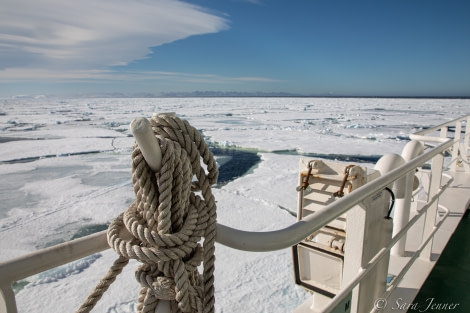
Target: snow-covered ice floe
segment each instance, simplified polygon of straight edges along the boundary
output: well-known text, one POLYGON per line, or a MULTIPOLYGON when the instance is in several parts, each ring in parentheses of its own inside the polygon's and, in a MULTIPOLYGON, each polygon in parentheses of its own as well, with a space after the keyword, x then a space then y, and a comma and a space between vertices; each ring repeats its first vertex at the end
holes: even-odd
MULTIPOLYGON (((133 142, 128 126, 135 117, 149 117, 155 112, 174 112, 200 130, 211 146, 257 153, 258 159, 245 166, 241 174, 227 173, 227 180, 214 188, 218 209, 218 220, 225 225, 240 229, 262 231, 282 228, 296 221, 297 182, 299 154, 350 160, 374 160, 373 156, 389 153, 400 153, 410 133, 456 118, 470 111, 470 100, 450 99, 272 98, 180 98, 132 99, 0 99, 0 252, 0 262, 48 246, 103 229, 134 200, 130 170, 131 153, 133 142)), ((309 296, 304 290, 294 285, 290 250, 261 253, 241 252, 216 244, 216 312, 290 312, 309 296)), ((76 310, 116 257, 114 251, 108 250, 50 271, 39 274, 17 283, 15 287, 19 312, 67 312, 76 310)), ((134 312, 139 287, 133 276, 137 264, 133 261, 94 309, 98 312, 134 312)), ((237 154, 219 153, 217 159, 222 172, 228 163, 237 169, 237 154)))

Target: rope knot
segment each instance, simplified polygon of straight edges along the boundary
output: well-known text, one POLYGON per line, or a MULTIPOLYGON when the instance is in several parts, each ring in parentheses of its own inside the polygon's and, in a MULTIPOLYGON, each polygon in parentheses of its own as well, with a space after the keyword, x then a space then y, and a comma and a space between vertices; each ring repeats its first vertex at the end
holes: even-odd
POLYGON ((186 121, 171 115, 162 114, 153 116, 150 122, 162 152, 162 167, 158 173, 154 173, 147 164, 138 146, 134 145, 132 155, 132 178, 136 200, 109 225, 108 232, 108 243, 120 256, 119 260, 120 264, 132 258, 142 263, 135 273, 137 280, 142 286, 139 298, 138 312, 154 312, 159 300, 169 300, 173 312, 214 312, 214 292, 213 283, 216 222, 216 204, 210 187, 217 182, 218 171, 215 160, 199 132, 186 121), (203 274, 198 273, 198 268, 203 261, 203 274), (205 165, 205 169, 201 165, 201 160, 205 165))
POLYGON ((136 277, 142 287, 138 308, 140 312, 149 311, 149 306, 156 307, 158 300, 168 300, 175 301, 172 306, 177 312, 212 312, 214 303, 213 286, 215 227, 215 201, 210 188, 216 181, 218 173, 214 158, 201 136, 188 122, 171 115, 159 115, 153 117, 151 121, 152 128, 162 151, 162 167, 159 173, 154 173, 146 163, 138 146, 134 145, 132 156, 133 183, 136 200, 124 213, 117 217, 108 230, 108 242, 123 257, 136 259, 143 263, 136 272, 136 277), (197 268, 204 260, 204 271, 201 278, 197 268), (206 165, 208 173, 201 167, 201 159, 206 165), (200 190, 200 194, 195 195, 195 185, 200 190), (198 243, 204 238, 203 247, 198 243))

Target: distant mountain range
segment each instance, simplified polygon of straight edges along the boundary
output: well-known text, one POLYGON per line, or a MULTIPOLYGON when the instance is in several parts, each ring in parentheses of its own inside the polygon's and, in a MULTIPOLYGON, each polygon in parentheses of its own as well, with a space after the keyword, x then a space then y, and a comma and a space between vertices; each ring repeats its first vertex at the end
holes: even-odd
POLYGON ((117 92, 85 94, 65 96, 45 95, 36 95, 32 96, 28 95, 18 95, 9 98, 65 98, 138 98, 175 98, 182 97, 180 98, 203 97, 320 97, 343 98, 427 98, 458 99, 467 98, 469 97, 447 96, 439 97, 435 96, 370 96, 332 95, 334 94, 320 95, 307 95, 283 92, 254 92, 232 91, 194 91, 190 92, 170 92, 152 93, 148 92, 128 93, 123 93, 117 92))
POLYGON ((83 95, 79 97, 95 97, 124 98, 160 98, 165 97, 170 98, 213 97, 320 97, 343 98, 426 98, 439 98, 448 99, 453 98, 457 99, 462 98, 467 98, 469 97, 447 96, 392 96, 388 95, 378 96, 367 95, 363 96, 357 95, 346 95, 324 94, 313 94, 309 95, 283 92, 255 92, 233 91, 193 91, 191 92, 171 92, 151 93, 145 92, 124 94, 126 93, 104 93, 83 95))
POLYGON ((168 92, 159 94, 162 97, 298 97, 303 95, 283 92, 250 92, 228 91, 194 91, 192 92, 168 92))

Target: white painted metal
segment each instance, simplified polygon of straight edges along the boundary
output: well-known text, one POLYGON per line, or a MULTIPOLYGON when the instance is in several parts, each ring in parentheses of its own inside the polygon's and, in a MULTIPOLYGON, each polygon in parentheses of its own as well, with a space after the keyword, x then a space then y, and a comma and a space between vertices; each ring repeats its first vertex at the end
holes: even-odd
MULTIPOLYGON (((421 254, 422 252, 432 239, 437 231, 448 216, 450 212, 448 209, 442 206, 438 207, 445 213, 433 227, 431 231, 426 237, 422 239, 422 243, 420 245, 413 254, 401 271, 393 280, 392 284, 388 288, 386 292, 380 297, 387 298, 391 293, 398 285, 404 277, 415 261, 421 254)), ((410 220, 411 227, 418 219, 414 219, 412 224, 410 220)), ((402 232, 401 235, 403 235, 406 233, 402 232)), ((421 214, 417 215, 417 216, 421 217, 421 214)), ((397 236, 398 239, 402 236, 397 236)), ((393 239, 392 243, 396 241, 393 239)))
MULTIPOLYGON (((442 172, 442 168, 444 163, 444 158, 443 151, 432 159, 430 183, 428 193, 428 199, 436 195, 441 187, 442 172)), ((425 217, 425 224, 423 234, 429 233, 433 228, 436 223, 437 215, 438 203, 434 202, 432 206, 428 210, 425 217)), ((429 245, 423 249, 421 257, 427 259, 425 260, 430 260, 431 256, 432 240, 431 240, 429 245)))
MULTIPOLYGON (((405 176, 405 180, 403 188, 403 196, 399 197, 396 193, 396 198, 393 219, 393 237, 409 222, 412 196, 414 180, 415 180, 415 173, 411 172, 405 176)), ((402 152, 402 157, 406 163, 424 152, 424 146, 419 142, 412 139, 404 148, 402 152)), ((392 249, 392 254, 401 256, 405 256, 406 234, 392 249)))
POLYGON ((469 172, 470 170, 470 165, 468 155, 469 144, 470 138, 470 118, 469 116, 466 120, 466 126, 464 135, 463 142, 457 142, 459 145, 454 149, 457 150, 458 148, 458 152, 456 154, 456 159, 457 157, 454 167, 450 170, 456 171, 458 166, 463 167, 464 171, 469 172))
MULTIPOLYGON (((325 307, 322 313, 329 313, 333 312, 343 299, 344 300, 353 289, 372 269, 379 264, 379 261, 383 259, 391 248, 418 220, 425 211, 414 217, 406 227, 395 236, 392 239, 389 244, 381 249, 365 266, 360 269, 352 281, 346 286, 342 290, 339 294, 334 297, 327 307, 325 307)), ((394 288, 395 288, 406 273, 409 268, 419 255, 422 250, 429 242, 444 220, 448 217, 449 212, 446 208, 442 208, 445 212, 445 214, 441 220, 436 224, 431 233, 427 236, 403 270, 394 280, 392 284, 386 292, 380 297, 386 298, 394 288)), ((438 196, 434 199, 437 200, 438 196)))
MULTIPOLYGON (((375 166, 376 170, 380 171, 382 176, 391 171, 405 164, 405 161, 402 156, 395 154, 386 154, 379 159, 375 166)), ((403 198, 405 189, 404 188, 405 183, 406 179, 406 174, 400 178, 396 180, 391 184, 387 187, 391 189, 395 195, 396 199, 403 198)))
POLYGON ((457 122, 462 121, 467 121, 467 125, 469 125, 470 115, 468 115, 463 117, 457 118, 451 121, 443 123, 433 127, 424 129, 415 133, 411 134, 410 135, 410 139, 419 140, 418 137, 423 136, 421 137, 425 140, 423 141, 429 141, 434 140, 432 139, 437 137, 428 136, 436 131, 440 131, 444 128, 446 128, 450 126, 454 126, 457 122))
POLYGON ((2 309, 2 301, 0 301, 0 312, 16 313, 16 305, 14 295, 11 286, 13 282, 61 265, 68 263, 109 248, 107 242, 106 231, 94 234, 40 250, 23 257, 16 258, 0 264, 0 286, 4 303, 2 309))
MULTIPOLYGON (((389 207, 385 204, 388 202, 388 194, 383 190, 378 190, 374 195, 366 199, 348 211, 347 232, 344 262, 343 286, 347 285, 353 279, 356 274, 380 249, 382 233, 384 230, 384 218, 389 207)), ((369 302, 361 300, 373 297, 374 293, 381 290, 376 288, 377 282, 382 280, 382 273, 378 273, 376 268, 368 274, 352 292, 352 305, 351 312, 367 312, 371 310, 369 302)), ((383 275, 383 280, 386 280, 386 271, 383 275)))
MULTIPOLYGON (((295 282, 313 293, 310 309, 318 313, 330 302, 332 297, 340 291, 343 283, 343 270, 345 257, 344 248, 348 249, 350 255, 362 250, 362 245, 356 244, 365 238, 359 238, 359 234, 364 232, 356 232, 354 228, 349 229, 349 214, 355 209, 353 208, 306 238, 293 248, 295 282)), ((297 219, 301 220, 305 217, 336 201, 342 195, 346 196, 368 182, 380 176, 380 172, 353 164, 347 165, 340 162, 314 160, 307 158, 301 158, 299 164, 299 185, 304 187, 299 190, 298 209, 297 219)), ((355 206, 359 211, 374 210, 374 206, 371 201, 365 201, 367 207, 363 204, 355 206)), ((348 311, 351 311, 351 303, 348 303, 348 311)), ((359 226, 360 230, 364 230, 364 226, 359 226)), ((355 260, 354 257, 347 260, 355 260)))
POLYGON ((162 154, 159 144, 151 128, 150 122, 146 118, 142 117, 133 120, 130 125, 130 129, 133 134, 140 149, 146 161, 149 166, 154 172, 158 172, 161 168, 162 154))
MULTIPOLYGON (((454 141, 454 145, 452 148, 452 159, 457 160, 460 153, 460 148, 459 150, 460 145, 460 141, 462 128, 462 121, 460 120, 456 123, 455 130, 454 141)), ((451 166, 451 171, 456 171, 457 167, 457 162, 453 162, 451 166)))
MULTIPOLYGON (((380 260, 381 260, 386 256, 388 252, 428 210, 431 205, 437 201, 442 194, 452 183, 453 179, 449 178, 447 182, 433 198, 425 205, 423 207, 419 213, 410 220, 408 224, 391 239, 388 244, 383 246, 383 247, 365 266, 361 267, 350 283, 343 287, 342 291, 334 297, 327 307, 325 307, 322 313, 332 313, 338 305, 345 299, 357 284, 376 266, 378 266, 380 260)), ((402 270, 395 278, 381 298, 387 298, 390 293, 395 289, 415 260, 419 257, 420 253, 432 238, 435 233, 447 217, 449 213, 448 209, 441 206, 440 208, 446 213, 433 228, 430 234, 426 237, 402 270)))
POLYGON ((470 135, 470 115, 468 115, 463 117, 423 130, 410 135, 410 139, 420 141, 424 143, 427 142, 445 142, 448 138, 448 127, 455 127, 454 145, 452 149, 453 153, 456 153, 451 160, 451 171, 456 171, 458 167, 454 163, 459 161, 463 162, 459 166, 463 167, 464 171, 469 172, 470 170, 470 165, 468 159, 468 154, 470 135), (463 123, 465 123, 465 134, 462 143, 459 139, 461 138, 461 131, 463 123), (440 137, 430 136, 430 135, 440 130, 440 137), (456 154, 459 158, 454 158, 456 154), (459 130, 457 133, 457 127, 459 130))
MULTIPOLYGON (((366 199, 348 211, 347 224, 347 231, 344 261, 344 272, 342 285, 345 286, 354 279, 357 273, 379 252, 382 247, 387 245, 391 238, 393 225, 392 220, 386 217, 388 213, 390 205, 390 195, 383 190, 378 189, 374 195, 366 199)), ((389 258, 388 256, 379 261, 379 264, 365 276, 361 280, 357 287, 352 290, 352 303, 350 307, 351 312, 368 312, 373 308, 373 304, 367 299, 376 298, 385 292, 389 258)), ((401 156, 394 154, 389 154, 382 157, 377 163, 375 168, 383 175, 405 163, 401 156)), ((405 177, 396 180, 387 186, 399 197, 403 197, 404 192, 403 187, 403 180, 405 177)), ((374 184, 375 180, 369 183, 374 184)))
POLYGON ((12 282, 4 281, 3 281, 1 286, 0 284, 0 312, 3 313, 17 313, 17 309, 16 304, 15 295, 12 288, 12 282))
POLYGON ((466 124, 465 137, 463 141, 462 151, 466 154, 461 156, 464 158, 465 163, 467 166, 466 170, 468 171, 469 170, 468 163, 468 150, 470 147, 470 117, 468 117, 466 121, 466 124))
POLYGON ((436 148, 432 149, 401 166, 374 180, 374 184, 367 184, 357 189, 356 192, 350 194, 346 197, 341 198, 316 212, 306 217, 300 221, 280 230, 264 232, 254 232, 237 230, 224 225, 218 224, 216 240, 220 243, 233 248, 248 251, 260 251, 258 252, 277 250, 290 247, 299 242, 350 209, 353 206, 360 203, 365 199, 375 194, 405 175, 410 172, 414 172, 417 167, 419 167, 438 154, 447 149, 454 143, 450 139, 447 142, 439 144, 436 148))

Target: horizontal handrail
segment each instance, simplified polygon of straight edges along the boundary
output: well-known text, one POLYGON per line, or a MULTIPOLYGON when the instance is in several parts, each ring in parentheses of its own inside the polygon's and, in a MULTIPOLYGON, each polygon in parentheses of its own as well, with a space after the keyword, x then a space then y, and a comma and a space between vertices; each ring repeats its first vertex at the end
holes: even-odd
POLYGON ((216 241, 227 246, 241 250, 257 252, 270 251, 291 247, 307 237, 311 234, 341 215, 354 206, 358 204, 367 198, 382 190, 396 180, 413 171, 438 154, 449 148, 454 143, 451 139, 434 148, 391 171, 382 176, 375 179, 373 184, 366 184, 344 197, 337 200, 297 222, 283 229, 273 231, 261 232, 254 232, 237 230, 223 225, 218 224, 218 232, 216 237, 216 241))
POLYGON ((454 143, 453 147, 449 151, 452 156, 446 167, 450 167, 450 171, 457 171, 457 167, 463 167, 466 172, 470 172, 470 164, 468 161, 468 150, 470 147, 470 114, 441 124, 409 135, 410 139, 424 142, 434 143, 442 142, 448 139, 448 130, 449 126, 455 127, 455 133, 452 139, 454 143), (440 130, 440 135, 430 135, 430 134, 440 130), (464 125, 466 130, 461 129, 464 125))
MULTIPOLYGON (((357 286, 360 282, 383 258, 402 237, 407 234, 408 230, 426 213, 433 203, 437 201, 442 194, 450 185, 453 181, 452 177, 447 183, 440 188, 439 192, 434 195, 420 211, 408 222, 406 226, 397 233, 391 240, 388 245, 380 249, 376 254, 364 267, 360 268, 356 275, 331 301, 323 311, 323 313, 330 313, 344 300, 352 289, 357 286)), ((433 228, 430 234, 422 242, 411 258, 400 272, 394 279, 393 283, 382 297, 386 298, 393 290, 401 280, 406 272, 412 265, 426 245, 431 240, 435 233, 440 227, 449 214, 449 210, 441 205, 438 206, 445 211, 445 214, 433 228)))
MULTIPOLYGON (((470 118, 470 114, 463 117, 460 117, 448 122, 443 123, 439 125, 416 132, 410 135, 410 139, 421 140, 413 138, 414 137, 423 136, 430 133, 437 131, 445 127, 450 126, 457 123, 457 122, 466 121, 470 118)), ((426 140, 431 140, 432 136, 428 136, 427 135, 426 140)), ((466 126, 470 127, 470 124, 466 126)))
MULTIPOLYGON (((217 230, 216 241, 227 246, 237 249, 248 251, 270 251, 288 248, 304 239, 354 206, 369 197, 382 190, 399 178, 414 170, 436 155, 447 149, 452 144, 452 140, 447 141, 399 167, 374 180, 374 184, 366 184, 355 191, 297 222, 283 229, 272 231, 260 232, 242 231, 217 223, 217 230)), ((7 280, 11 283, 18 280, 104 250, 109 248, 106 237, 106 230, 85 237, 34 252, 21 257, 10 260, 0 264, 0 275, 3 281, 7 280), (56 256, 51 259, 51 255, 56 256)))
MULTIPOLYGON (((410 226, 404 229, 397 234, 388 245, 379 250, 375 256, 363 267, 361 267, 355 277, 333 298, 323 310, 322 313, 331 313, 361 281, 370 271, 374 269, 377 265, 408 230, 414 224, 422 214, 416 215, 417 219, 409 222, 410 226)), ((386 298, 401 280, 405 274, 417 258, 418 258, 419 254, 433 237, 436 232, 450 213, 447 208, 440 206, 445 212, 444 216, 437 223, 433 228, 430 234, 422 242, 411 258, 395 279, 393 283, 395 287, 391 287, 392 289, 387 290, 383 297, 386 298)))
POLYGON ((11 283, 50 269, 66 264, 90 255, 110 248, 107 242, 106 230, 100 232, 43 249, 0 263, 0 276, 2 280, 11 283))
POLYGON ((411 140, 414 140, 426 142, 432 142, 441 143, 445 142, 450 139, 446 137, 435 137, 424 135, 414 134, 409 135, 409 136, 411 140))
POLYGON ((383 296, 384 298, 388 298, 391 293, 393 292, 404 277, 406 273, 411 267, 416 259, 420 256, 420 254, 433 237, 434 235, 441 226, 450 213, 449 209, 439 204, 439 208, 444 211, 444 214, 440 220, 436 223, 427 237, 423 239, 420 245, 413 254, 397 276, 393 280, 391 284, 388 289, 383 296))

